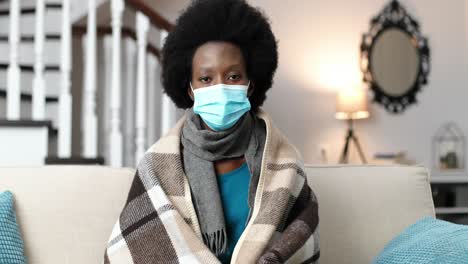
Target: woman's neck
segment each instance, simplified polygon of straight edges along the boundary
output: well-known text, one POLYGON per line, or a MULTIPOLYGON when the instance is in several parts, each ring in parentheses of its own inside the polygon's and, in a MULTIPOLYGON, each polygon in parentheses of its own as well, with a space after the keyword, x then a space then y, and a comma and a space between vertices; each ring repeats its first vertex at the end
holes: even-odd
POLYGON ((216 161, 214 163, 215 170, 217 175, 224 174, 225 174, 234 170, 240 167, 245 161, 245 157, 244 156, 239 158, 233 159, 228 159, 216 161))

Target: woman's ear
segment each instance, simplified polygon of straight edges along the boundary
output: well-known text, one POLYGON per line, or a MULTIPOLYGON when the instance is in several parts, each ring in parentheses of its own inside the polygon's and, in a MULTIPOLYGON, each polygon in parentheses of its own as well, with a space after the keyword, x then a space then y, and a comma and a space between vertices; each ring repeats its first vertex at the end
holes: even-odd
POLYGON ((253 93, 255 89, 254 84, 251 82, 248 89, 248 93, 247 96, 250 97, 253 93))
POLYGON ((191 88, 189 87, 187 91, 188 94, 192 101, 194 101, 194 96, 191 88))

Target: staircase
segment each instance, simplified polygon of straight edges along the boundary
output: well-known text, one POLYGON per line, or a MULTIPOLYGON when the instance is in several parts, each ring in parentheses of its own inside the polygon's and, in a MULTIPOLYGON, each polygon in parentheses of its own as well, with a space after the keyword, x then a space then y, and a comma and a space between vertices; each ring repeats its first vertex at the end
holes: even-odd
POLYGON ((109 1, 95 0, 0 0, 0 166, 38 166, 46 164, 97 164, 117 167, 126 166, 135 167, 146 149, 173 125, 181 113, 162 92, 159 76, 159 53, 164 39, 172 25, 142 1, 136 0, 113 0, 109 1))

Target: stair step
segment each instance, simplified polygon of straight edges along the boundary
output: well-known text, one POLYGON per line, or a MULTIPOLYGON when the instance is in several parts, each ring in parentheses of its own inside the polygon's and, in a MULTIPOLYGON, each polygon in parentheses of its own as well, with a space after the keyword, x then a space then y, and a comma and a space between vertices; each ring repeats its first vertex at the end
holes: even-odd
MULTIPOLYGON (((52 33, 45 35, 45 40, 48 41, 48 40, 51 41, 56 40, 60 41, 61 37, 60 34, 50 34, 52 33)), ((34 43, 34 35, 23 35, 20 37, 20 41, 23 42, 30 42, 34 43)), ((0 36, 0 41, 3 42, 8 42, 10 36, 3 34, 1 35, 0 36)))
POLYGON ((91 158, 86 158, 78 156, 78 157, 63 158, 56 157, 52 156, 50 156, 46 158, 45 163, 51 165, 49 164, 64 165, 74 165, 78 164, 85 165, 93 165, 91 164, 100 165, 104 165, 104 159, 103 157, 91 158))
MULTIPOLYGON (((35 13, 36 5, 35 1, 28 1, 22 0, 20 4, 21 14, 33 14, 35 13), (21 3, 24 2, 26 3, 21 3)), ((0 16, 10 15, 9 14, 9 3, 7 2, 5 3, 0 3, 0 16)), ((48 9, 60 9, 62 8, 62 4, 58 2, 56 3, 50 3, 46 2, 45 4, 45 8, 48 9)))
MULTIPOLYGON (((21 71, 27 71, 34 72, 34 67, 33 65, 19 64, 21 71)), ((58 65, 45 65, 44 70, 45 71, 60 71, 60 66, 58 65)), ((8 68, 8 64, 6 63, 0 63, 0 69, 6 70, 8 68)))
POLYGON ((49 145, 51 141, 56 141, 56 137, 53 137, 54 134, 52 126, 52 122, 47 120, 43 121, 28 120, 24 119, 18 120, 9 120, 1 119, 0 124, 0 166, 40 166, 44 165, 45 159, 49 154, 49 145))
POLYGON ((23 119, 19 120, 14 120, 0 119, 0 127, 47 127, 49 131, 49 137, 53 137, 57 136, 58 132, 59 131, 52 126, 52 121, 46 120, 42 121, 32 120, 23 119))
MULTIPOLYGON (((58 4, 49 4, 45 10, 45 17, 44 26, 45 34, 53 33, 54 34, 60 34, 61 30, 62 22, 62 11, 58 4)), ((35 16, 34 8, 22 8, 22 14, 19 23, 19 33, 27 35, 34 35, 35 31, 35 27, 34 26, 36 21, 35 16)), ((8 35, 9 31, 10 23, 9 10, 4 8, 0 10, 0 35, 8 35)))
MULTIPOLYGON (((59 125, 59 103, 50 102, 45 104, 45 120, 46 120, 51 122, 52 130, 49 130, 49 135, 53 136, 57 134, 57 129, 59 125)), ((20 104, 20 120, 32 120, 32 101, 28 100, 23 100, 20 104)), ((6 110, 7 106, 6 101, 7 101, 6 97, 0 97, 0 119, 6 119, 6 110)))
MULTIPOLYGON (((61 73, 55 69, 53 70, 49 70, 44 72, 45 85, 46 89, 46 97, 54 97, 58 98, 60 94, 61 86, 61 73)), ((32 94, 33 81, 34 77, 34 71, 31 71, 22 71, 20 76, 21 80, 21 92, 27 94, 32 94)), ((2 69, 0 66, 0 89, 7 87, 7 68, 3 67, 2 69)))
MULTIPOLYGON (((61 61, 61 41, 60 34, 56 34, 48 33, 46 37, 44 44, 43 55, 43 63, 46 65, 59 65, 61 61)), ((18 46, 18 63, 26 65, 35 65, 36 59, 34 37, 33 35, 23 34, 21 37, 21 41, 18 46)), ((10 60, 10 45, 8 40, 9 36, 4 34, 0 34, 0 64, 9 64, 10 60)))
POLYGON ((52 128, 52 122, 50 121, 44 120, 46 121, 26 120, 23 119, 19 120, 14 120, 0 119, 0 126, 22 127, 38 127, 47 126, 49 129, 52 128))
MULTIPOLYGON (((32 95, 21 91, 20 96, 21 101, 33 102, 32 101, 32 95)), ((45 100, 47 104, 48 103, 57 103, 59 100, 59 98, 55 96, 46 96, 45 100)), ((0 98, 6 98, 7 96, 6 88, 4 88, 0 87, 0 98)))

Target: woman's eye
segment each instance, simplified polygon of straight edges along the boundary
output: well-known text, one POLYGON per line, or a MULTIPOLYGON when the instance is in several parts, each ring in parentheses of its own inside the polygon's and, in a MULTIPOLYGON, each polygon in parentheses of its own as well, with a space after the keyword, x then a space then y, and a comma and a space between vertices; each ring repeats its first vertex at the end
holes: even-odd
POLYGON ((240 79, 240 75, 233 75, 229 77, 233 80, 239 80, 240 79))
POLYGON ((200 81, 205 83, 209 81, 209 77, 202 77, 199 79, 200 81))

